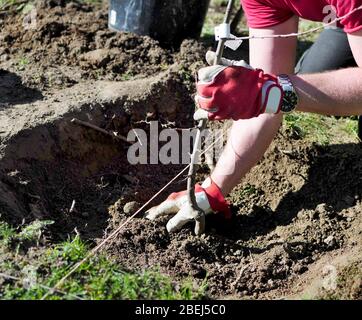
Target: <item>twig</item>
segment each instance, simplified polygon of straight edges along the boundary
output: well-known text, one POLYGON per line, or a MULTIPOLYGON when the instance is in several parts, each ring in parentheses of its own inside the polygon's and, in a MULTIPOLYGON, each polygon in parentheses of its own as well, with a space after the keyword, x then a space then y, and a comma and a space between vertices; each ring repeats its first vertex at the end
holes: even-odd
POLYGON ((116 140, 122 141, 127 143, 129 144, 133 144, 129 141, 128 141, 126 137, 114 133, 101 128, 88 122, 82 121, 78 119, 74 118, 71 121, 72 123, 80 125, 94 130, 110 136, 116 140))

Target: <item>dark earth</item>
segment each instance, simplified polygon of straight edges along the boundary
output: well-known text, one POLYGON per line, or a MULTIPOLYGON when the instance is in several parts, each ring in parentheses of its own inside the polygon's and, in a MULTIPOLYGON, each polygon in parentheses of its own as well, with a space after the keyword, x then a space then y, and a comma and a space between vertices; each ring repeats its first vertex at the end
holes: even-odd
MULTIPOLYGON (((130 165, 126 157, 128 145, 96 131, 71 124, 70 119, 77 117, 110 131, 126 136, 131 127, 148 129, 148 121, 158 120, 160 128, 188 128, 194 125, 191 120, 193 107, 194 73, 201 66, 208 45, 194 40, 184 40, 179 50, 162 48, 156 40, 131 34, 108 31, 106 7, 71 1, 36 1, 38 28, 24 31, 22 14, 16 11, 0 15, 0 198, 1 218, 14 225, 39 219, 55 220, 47 235, 48 242, 55 243, 66 238, 75 229, 85 239, 95 244, 121 224, 184 167, 171 165, 130 165), (73 213, 68 212, 73 200, 77 202, 73 213)), ((342 143, 323 146, 300 139, 290 130, 283 127, 264 158, 247 176, 229 197, 234 215, 230 222, 217 215, 208 217, 206 235, 194 237, 192 224, 176 234, 168 235, 165 228, 167 217, 152 223, 142 217, 143 212, 131 221, 106 248, 107 255, 129 270, 140 270, 156 267, 176 280, 192 277, 198 286, 207 278, 209 298, 293 298, 312 297, 362 299, 362 214, 362 147, 348 138, 342 143), (327 285, 331 265, 340 275, 336 290, 331 291, 327 285)), ((184 176, 149 205, 156 205, 171 192, 185 189, 184 176)), ((202 180, 208 173, 207 166, 201 166, 197 179, 202 180)))

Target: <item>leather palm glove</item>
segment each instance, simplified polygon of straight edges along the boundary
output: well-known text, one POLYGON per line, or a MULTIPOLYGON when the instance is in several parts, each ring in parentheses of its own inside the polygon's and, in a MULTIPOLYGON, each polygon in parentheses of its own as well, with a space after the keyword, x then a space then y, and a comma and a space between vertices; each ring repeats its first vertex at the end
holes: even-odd
POLYGON ((275 75, 267 74, 259 69, 254 69, 244 61, 235 61, 222 58, 220 65, 213 65, 216 53, 209 51, 206 56, 206 60, 211 66, 200 69, 198 73, 197 92, 195 99, 196 103, 200 109, 194 114, 194 119, 198 121, 203 119, 216 120, 220 120, 231 119, 236 120, 253 118, 265 113, 275 114, 279 112, 281 107, 283 95, 283 91, 275 75))
MULTIPOLYGON (((154 220, 159 216, 175 214, 168 222, 166 227, 169 233, 177 231, 183 227, 187 223, 194 220, 191 207, 188 202, 187 191, 181 191, 183 192, 173 193, 163 202, 159 205, 152 208, 146 212, 146 218, 150 220, 154 220)), ((199 207, 204 211, 206 215, 216 212, 222 213, 226 219, 231 219, 231 212, 228 204, 217 185, 209 178, 204 181, 203 185, 196 184, 195 191, 196 200, 199 207)))

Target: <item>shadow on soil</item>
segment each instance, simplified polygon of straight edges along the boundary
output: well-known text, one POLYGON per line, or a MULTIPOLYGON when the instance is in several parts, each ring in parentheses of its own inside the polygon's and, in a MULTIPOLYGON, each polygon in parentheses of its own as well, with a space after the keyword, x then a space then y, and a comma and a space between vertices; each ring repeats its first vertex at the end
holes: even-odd
MULTIPOLYGON (((252 215, 236 215, 224 231, 220 229, 220 223, 217 224, 219 230, 226 238, 230 238, 234 240, 240 239, 246 241, 261 235, 265 235, 272 231, 279 226, 289 225, 301 210, 315 210, 319 204, 324 204, 328 208, 330 212, 337 212, 354 206, 357 200, 362 198, 362 146, 358 144, 344 144, 342 145, 333 145, 325 147, 318 147, 312 151, 308 156, 310 160, 310 167, 308 172, 308 176, 304 177, 305 183, 303 187, 296 192, 288 192, 280 202, 275 211, 273 211, 268 207, 255 207, 252 215)), ((214 226, 216 226, 215 221, 210 221, 214 226)))
POLYGON ((0 69, 0 110, 12 105, 26 104, 34 102, 43 99, 42 93, 38 90, 26 87, 22 83, 21 77, 14 73, 0 69))

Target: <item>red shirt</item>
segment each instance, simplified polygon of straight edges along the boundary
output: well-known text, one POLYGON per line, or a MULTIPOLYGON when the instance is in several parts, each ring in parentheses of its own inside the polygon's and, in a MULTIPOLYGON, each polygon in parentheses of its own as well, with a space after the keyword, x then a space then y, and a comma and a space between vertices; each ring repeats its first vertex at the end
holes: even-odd
MULTIPOLYGON (((336 18, 341 17, 347 14, 352 10, 362 5, 362 0, 241 0, 248 22, 249 26, 253 28, 260 28, 269 27, 284 22, 294 15, 296 15, 302 18, 314 21, 325 22, 330 22, 336 18), (331 14, 332 5, 335 7, 334 17, 328 20, 328 15, 331 14)), ((343 19, 339 22, 338 26, 344 29, 348 33, 352 33, 362 29, 362 10, 358 10, 350 16, 343 19)))

